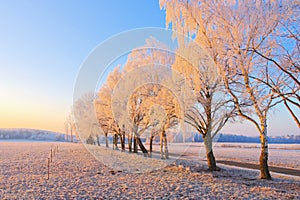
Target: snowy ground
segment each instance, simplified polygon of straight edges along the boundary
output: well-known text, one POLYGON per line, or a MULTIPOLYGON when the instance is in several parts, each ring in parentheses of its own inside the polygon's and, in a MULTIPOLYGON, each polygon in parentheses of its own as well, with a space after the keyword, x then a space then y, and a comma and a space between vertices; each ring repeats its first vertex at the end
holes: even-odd
MULTIPOLYGON (((216 142, 213 148, 215 156, 217 160, 225 160, 238 161, 250 163, 258 163, 260 154, 260 144, 250 143, 220 143, 216 142)), ((300 169, 300 144, 269 144, 269 165, 273 166, 277 166, 291 168, 300 169)), ((205 149, 202 143, 170 143, 168 146, 170 152, 176 153, 180 155, 184 155, 188 156, 188 159, 195 160, 206 160, 205 149)), ((154 145, 154 151, 159 151, 160 149, 158 144, 154 145)))
MULTIPOLYGON (((300 185, 299 178, 295 177, 286 177, 273 174, 274 181, 258 180, 258 171, 240 169, 233 167, 228 167, 221 165, 222 171, 211 173, 206 170, 205 162, 198 162, 187 160, 170 161, 169 166, 163 167, 166 163, 158 159, 145 158, 141 155, 134 155, 117 151, 112 151, 94 146, 88 149, 91 151, 95 151, 104 158, 104 163, 113 161, 106 160, 113 156, 119 162, 127 162, 135 168, 143 172, 143 165, 146 163, 152 166, 157 166, 157 169, 153 171, 144 171, 144 173, 129 173, 120 169, 107 167, 88 152, 82 144, 59 143, 0 142, 0 199, 90 199, 95 198, 114 199, 139 199, 143 198, 150 199, 177 199, 184 198, 197 199, 201 198, 208 199, 247 199, 251 198, 258 199, 270 198, 275 199, 297 199, 300 195, 300 185), (50 179, 47 181, 47 158, 49 157, 51 146, 54 150, 58 144, 58 149, 53 156, 53 161, 50 165, 50 179)), ((232 147, 215 147, 217 155, 219 148, 227 149, 232 147)))

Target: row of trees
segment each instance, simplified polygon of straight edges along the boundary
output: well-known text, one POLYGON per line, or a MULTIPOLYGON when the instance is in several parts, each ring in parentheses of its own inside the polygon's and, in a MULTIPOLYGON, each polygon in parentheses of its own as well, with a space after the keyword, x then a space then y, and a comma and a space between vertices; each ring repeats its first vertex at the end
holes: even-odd
POLYGON ((152 143, 155 135, 160 135, 161 141, 161 156, 166 158, 168 157, 166 131, 166 129, 176 126, 178 124, 180 112, 179 104, 174 94, 170 81, 173 75, 170 66, 174 57, 171 53, 161 49, 167 49, 153 38, 149 38, 146 42, 145 46, 133 50, 129 55, 126 63, 122 70, 118 66, 110 73, 105 84, 100 89, 98 93, 98 97, 95 102, 95 107, 99 124, 107 138, 108 133, 114 134, 114 147, 117 147, 118 136, 120 138, 122 150, 125 151, 125 134, 128 138, 128 146, 129 152, 137 152, 139 147, 145 155, 148 155, 148 151, 144 146, 141 140, 141 136, 145 137, 149 136, 150 140, 150 155, 152 151, 152 143), (157 46, 157 49, 150 49, 146 46, 157 46))
MULTIPOLYGON (((296 123, 300 127, 297 112, 300 106, 299 89, 299 33, 299 1, 265 1, 241 0, 237 1, 183 0, 160 0, 161 8, 166 10, 166 27, 172 27, 178 43, 176 51, 172 51, 165 45, 152 38, 147 39, 145 46, 133 50, 128 56, 126 64, 122 67, 118 66, 109 74, 106 81, 95 96, 93 93, 87 94, 77 101, 73 107, 75 115, 81 117, 76 122, 77 131, 81 133, 87 133, 86 138, 91 134, 95 134, 99 144, 99 135, 103 134, 106 138, 106 146, 108 146, 107 138, 109 134, 113 135, 114 148, 118 148, 118 138, 120 138, 121 147, 124 152, 126 135, 129 152, 138 152, 138 145, 144 154, 149 154, 141 140, 142 135, 150 138, 151 145, 155 135, 160 135, 161 141, 161 156, 168 159, 166 129, 177 128, 183 131, 185 124, 194 128, 203 138, 206 150, 208 165, 211 170, 218 170, 213 152, 212 140, 215 136, 229 120, 241 119, 250 121, 257 129, 260 136, 261 146, 260 164, 261 178, 266 179, 271 179, 268 167, 267 120, 270 109, 281 103, 287 108, 296 123)), ((152 149, 150 144, 150 154, 152 149)))

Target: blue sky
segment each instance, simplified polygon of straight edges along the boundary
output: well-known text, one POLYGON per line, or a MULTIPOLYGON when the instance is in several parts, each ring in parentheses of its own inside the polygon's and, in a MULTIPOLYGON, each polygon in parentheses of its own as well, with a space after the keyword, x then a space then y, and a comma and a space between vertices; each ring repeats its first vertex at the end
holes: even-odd
MULTIPOLYGON (((50 1, 0 1, 0 83, 1 87, 0 110, 0 128, 18 127, 44 129, 56 131, 64 131, 64 121, 72 103, 73 90, 77 74, 81 65, 90 52, 100 43, 111 36, 130 29, 146 27, 165 27, 165 13, 159 9, 158 0, 146 0, 142 1, 132 0, 123 1, 119 0, 101 1, 60 1, 56 0, 50 1)), ((286 111, 275 114, 270 122, 270 128, 274 135, 289 133, 299 134, 299 130, 286 111)), ((248 134, 256 133, 254 126, 242 125, 229 125, 223 131, 228 132, 248 134)))

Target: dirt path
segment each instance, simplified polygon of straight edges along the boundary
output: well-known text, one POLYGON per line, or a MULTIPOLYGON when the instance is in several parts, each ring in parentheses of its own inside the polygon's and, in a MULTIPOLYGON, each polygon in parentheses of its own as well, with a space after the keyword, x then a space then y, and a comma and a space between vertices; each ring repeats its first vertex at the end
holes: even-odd
MULTIPOLYGON (((245 168, 254 169, 259 170, 259 165, 257 164, 247 163, 232 161, 222 160, 217 161, 217 163, 219 163, 227 165, 235 166, 245 168)), ((280 173, 283 174, 296 176, 300 176, 300 170, 287 168, 271 166, 269 166, 269 170, 272 172, 280 173)))

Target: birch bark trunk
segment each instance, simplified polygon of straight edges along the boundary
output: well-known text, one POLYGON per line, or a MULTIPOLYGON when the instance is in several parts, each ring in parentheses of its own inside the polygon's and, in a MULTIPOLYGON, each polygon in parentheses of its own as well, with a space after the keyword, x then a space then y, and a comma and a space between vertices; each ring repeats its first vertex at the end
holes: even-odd
POLYGON ((267 130, 267 124, 266 119, 263 124, 261 129, 262 131, 260 135, 261 146, 260 163, 260 173, 261 179, 265 179, 270 180, 272 179, 269 171, 268 164, 268 147, 267 130))
POLYGON ((204 143, 206 152, 207 162, 209 170, 213 171, 217 171, 217 168, 215 158, 213 152, 212 146, 212 142, 211 131, 208 131, 205 136, 203 136, 204 143))

